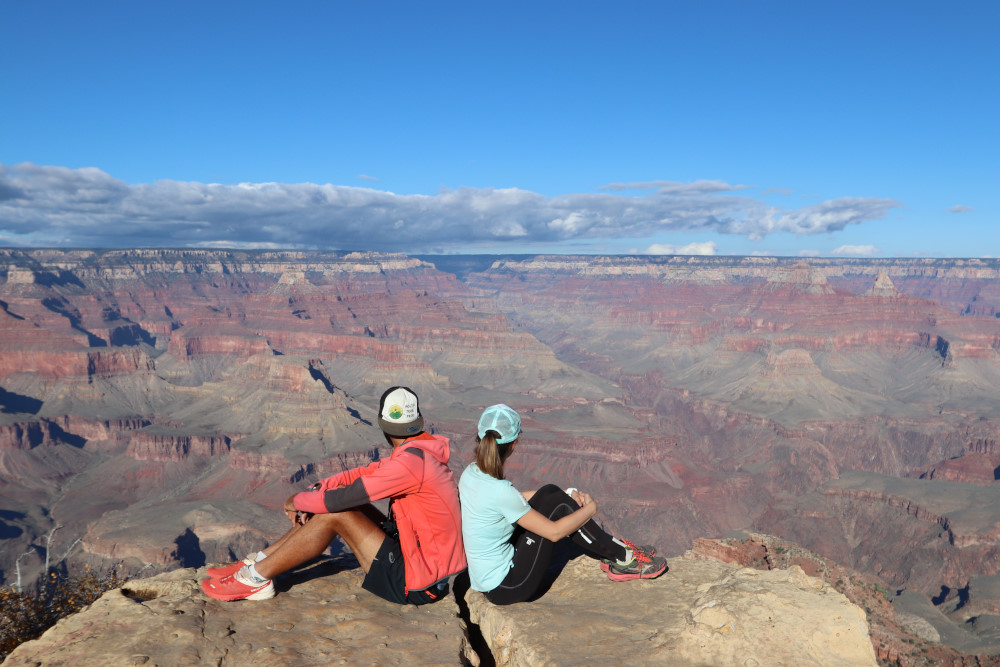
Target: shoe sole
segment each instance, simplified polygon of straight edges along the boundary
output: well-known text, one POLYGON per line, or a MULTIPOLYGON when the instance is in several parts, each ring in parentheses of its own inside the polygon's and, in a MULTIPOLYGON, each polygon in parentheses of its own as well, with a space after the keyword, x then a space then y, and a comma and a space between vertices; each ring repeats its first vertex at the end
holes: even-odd
POLYGON ((616 582, 627 581, 637 579, 652 579, 660 576, 668 570, 668 566, 665 562, 662 567, 658 570, 641 573, 621 573, 613 571, 610 565, 601 562, 601 568, 607 575, 610 580, 616 582))
POLYGON ((267 585, 257 589, 251 589, 253 592, 248 595, 244 593, 225 594, 209 587, 213 579, 206 579, 201 582, 201 588, 206 595, 216 600, 223 601, 254 600, 254 601, 265 600, 275 597, 276 593, 272 580, 267 585))

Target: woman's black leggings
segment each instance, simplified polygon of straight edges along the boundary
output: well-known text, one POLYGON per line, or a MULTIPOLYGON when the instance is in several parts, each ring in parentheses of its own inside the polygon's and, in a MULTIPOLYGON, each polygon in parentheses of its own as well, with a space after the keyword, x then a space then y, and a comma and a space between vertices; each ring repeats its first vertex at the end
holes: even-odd
MULTIPOLYGON (((554 543, 516 525, 511 541, 515 547, 512 567, 502 582, 495 588, 484 595, 494 604, 503 605, 523 601, 531 597, 539 587, 552 559, 554 543)), ((592 557, 615 560, 624 558, 627 549, 616 542, 591 519, 568 537, 592 557)), ((559 487, 549 484, 539 489, 528 502, 530 506, 551 520, 557 520, 577 510, 580 506, 559 487)))

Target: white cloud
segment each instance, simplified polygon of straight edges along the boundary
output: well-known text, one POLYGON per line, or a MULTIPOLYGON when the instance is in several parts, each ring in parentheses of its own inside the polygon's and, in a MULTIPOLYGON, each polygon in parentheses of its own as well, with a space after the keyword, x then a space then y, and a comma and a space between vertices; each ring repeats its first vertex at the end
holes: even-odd
POLYGON ((833 250, 831 254, 835 256, 854 257, 872 257, 877 255, 881 251, 873 245, 843 245, 833 250))
POLYGON ((823 202, 781 215, 775 220, 776 229, 801 234, 825 233, 843 230, 846 226, 867 220, 883 218, 892 207, 899 206, 899 202, 889 199, 845 197, 823 202))
POLYGON ((821 251, 810 249, 799 250, 798 257, 818 257, 822 256, 821 251))
POLYGON ((707 242, 694 242, 683 246, 679 246, 670 244, 654 244, 648 247, 642 254, 655 255, 716 255, 718 247, 716 243, 711 241, 707 242))
MULTIPOLYGON (((9 244, 111 247, 181 247, 206 245, 244 247, 316 247, 421 252, 431 248, 500 247, 513 242, 519 245, 588 244, 601 239, 629 238, 642 239, 672 231, 739 235, 756 240, 780 231, 802 235, 836 232, 845 227, 881 218, 899 202, 887 199, 841 198, 789 211, 734 192, 744 188, 717 181, 699 181, 689 184, 660 181, 606 186, 607 192, 545 196, 528 190, 481 188, 446 189, 432 195, 402 195, 369 188, 319 184, 248 183, 229 185, 171 181, 129 185, 96 168, 74 169, 24 164, 0 167, 0 226, 9 244), (631 189, 647 184, 657 191, 639 195, 615 194, 616 189, 631 189)), ((706 248, 693 243, 691 253, 706 248)))
POLYGON ((377 182, 379 179, 373 176, 372 176, 365 174, 359 174, 358 177, 361 180, 375 182, 377 182))
POLYGON ((948 210, 953 213, 964 213, 972 211, 973 207, 968 206, 964 205, 956 205, 949 208, 948 210))

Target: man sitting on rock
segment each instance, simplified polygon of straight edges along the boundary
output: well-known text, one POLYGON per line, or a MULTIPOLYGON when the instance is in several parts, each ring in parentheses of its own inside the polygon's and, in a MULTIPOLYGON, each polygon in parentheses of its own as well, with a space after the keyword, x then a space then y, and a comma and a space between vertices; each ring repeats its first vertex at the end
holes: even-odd
POLYGON ((466 569, 457 488, 448 464, 450 450, 448 438, 424 433, 417 395, 407 387, 395 386, 381 396, 378 422, 393 450, 389 458, 337 474, 314 484, 308 491, 294 494, 286 502, 283 509, 294 526, 274 544, 231 565, 207 570, 211 578, 201 581, 202 590, 210 597, 223 601, 268 599, 276 595, 272 578, 321 555, 337 535, 343 538, 366 573, 362 587, 385 599, 402 604, 427 604, 447 595, 449 577, 466 569), (388 519, 369 502, 390 498, 388 519))

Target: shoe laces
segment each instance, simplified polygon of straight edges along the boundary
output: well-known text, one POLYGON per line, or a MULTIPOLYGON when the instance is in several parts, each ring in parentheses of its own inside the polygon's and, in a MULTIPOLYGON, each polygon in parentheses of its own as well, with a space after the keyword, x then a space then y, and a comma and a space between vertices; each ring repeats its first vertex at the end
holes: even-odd
POLYGON ((623 538, 619 538, 622 543, 635 554, 641 553, 647 555, 641 548, 629 540, 623 538))
POLYGON ((647 564, 651 562, 651 557, 636 545, 630 541, 625 539, 619 539, 625 546, 632 551, 633 557, 639 564, 647 564))

